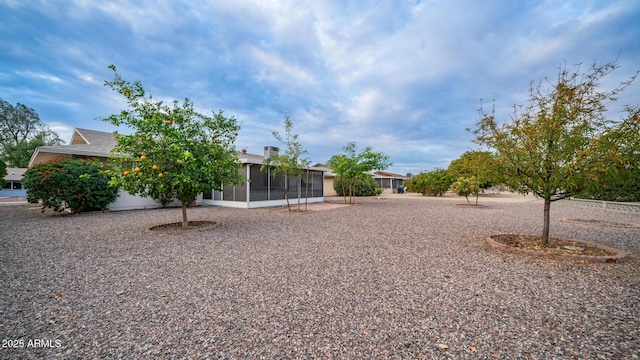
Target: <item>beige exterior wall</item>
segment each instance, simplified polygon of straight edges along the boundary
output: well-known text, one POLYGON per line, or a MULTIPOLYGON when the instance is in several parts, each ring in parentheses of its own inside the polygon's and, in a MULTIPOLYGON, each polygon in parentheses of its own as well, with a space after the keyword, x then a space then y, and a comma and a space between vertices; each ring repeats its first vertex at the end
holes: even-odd
POLYGON ((335 191, 333 186, 334 182, 334 178, 332 177, 324 177, 324 181, 323 185, 324 189, 324 196, 337 196, 337 192, 335 191))

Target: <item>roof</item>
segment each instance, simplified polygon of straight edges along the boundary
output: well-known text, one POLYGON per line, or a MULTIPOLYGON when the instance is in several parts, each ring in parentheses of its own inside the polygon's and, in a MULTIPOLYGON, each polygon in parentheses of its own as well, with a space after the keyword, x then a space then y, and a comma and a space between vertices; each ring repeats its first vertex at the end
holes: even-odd
POLYGON ((35 164, 52 160, 51 154, 60 154, 75 155, 91 157, 102 157, 106 158, 112 156, 112 149, 116 146, 117 142, 114 134, 110 132, 104 132, 100 131, 77 128, 74 131, 69 145, 59 145, 38 147, 34 152, 31 158, 29 165, 31 166, 35 164))
POLYGON ((238 152, 238 158, 242 164, 262 164, 264 160, 266 157, 262 155, 253 154, 240 152, 239 154, 238 152))
POLYGON ((109 132, 75 128, 73 132, 70 145, 39 146, 38 150, 45 152, 58 152, 64 154, 69 154, 84 155, 84 153, 93 155, 96 154, 101 154, 106 157, 111 156, 111 150, 116 146, 117 142, 115 135, 109 132))
POLYGON ((408 180, 409 178, 407 176, 389 172, 381 171, 375 171, 373 174, 375 178, 388 178, 399 179, 408 180))
MULTIPOLYGON (((266 158, 265 156, 256 154, 252 154, 244 152, 239 152, 238 157, 239 161, 243 164, 256 164, 261 165, 266 158)), ((304 169, 327 172, 327 168, 319 167, 315 164, 311 166, 304 169)))
POLYGON ((80 145, 87 144, 92 145, 97 147, 108 148, 109 151, 114 148, 117 142, 114 133, 78 128, 74 129, 74 131, 70 144, 73 145, 80 145))
MULTIPOLYGON (((69 145, 60 145, 39 147, 33 152, 29 166, 58 158, 58 155, 77 155, 81 156, 107 158, 112 156, 112 151, 117 143, 116 137, 113 133, 79 128, 75 128, 69 145)), ((246 164, 262 164, 266 157, 262 155, 252 154, 244 152, 238 152, 238 157, 241 163, 246 164)), ((325 168, 317 168, 313 165, 310 170, 326 171, 325 168)))
MULTIPOLYGON (((387 178, 407 180, 410 178, 408 176, 382 171, 375 171, 369 174, 376 178, 387 178)), ((335 177, 335 175, 329 167, 324 164, 320 163, 316 163, 312 167, 325 171, 325 177, 335 177)))

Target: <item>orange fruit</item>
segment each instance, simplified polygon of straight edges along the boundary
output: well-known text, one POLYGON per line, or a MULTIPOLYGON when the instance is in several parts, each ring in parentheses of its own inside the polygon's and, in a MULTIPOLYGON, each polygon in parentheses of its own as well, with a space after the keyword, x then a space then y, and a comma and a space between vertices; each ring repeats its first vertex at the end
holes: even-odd
POLYGON ((194 144, 194 142, 190 142, 190 145, 193 146, 194 144))
POLYGON ((124 171, 123 175, 125 176, 129 175, 129 172, 128 171, 124 171))
POLYGON ((168 120, 167 123, 169 125, 173 124, 172 123, 172 120, 168 120))
POLYGON ((159 172, 158 177, 162 178, 164 176, 162 175, 164 174, 160 173, 159 172))
POLYGON ((139 158, 143 161, 147 159, 148 158, 144 155, 143 155, 139 158))
POLYGON ((133 170, 136 172, 140 172, 142 170, 138 167, 137 167, 133 170))
POLYGON ((152 168, 154 170, 158 170, 158 166, 157 165, 153 165, 152 168))

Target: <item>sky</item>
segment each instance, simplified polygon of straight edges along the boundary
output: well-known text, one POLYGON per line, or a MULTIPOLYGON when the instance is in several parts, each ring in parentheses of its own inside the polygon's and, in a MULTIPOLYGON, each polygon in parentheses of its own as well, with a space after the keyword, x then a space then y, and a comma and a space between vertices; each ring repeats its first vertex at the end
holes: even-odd
MULTIPOLYGON (((531 82, 556 80, 560 66, 588 68, 593 63, 615 62, 620 67, 601 81, 601 90, 610 89, 640 70, 640 0, 577 1, 449 0, 374 1, 314 0, 302 1, 236 0, 186 1, 0 0, 0 98, 12 104, 21 103, 36 110, 41 119, 68 143, 75 127, 106 131, 132 132, 100 120, 127 108, 123 98, 103 84, 114 77, 108 66, 113 63, 126 81, 139 81, 156 100, 191 99, 200 113, 223 110, 227 116, 234 116, 242 127, 235 147, 260 155, 266 145, 279 146, 271 132, 284 132, 284 114, 290 118, 311 163, 325 163, 333 154, 340 154, 347 142, 356 142, 359 149, 369 146, 389 156, 393 164, 388 170, 400 174, 443 168, 466 151, 477 149, 470 131, 480 118, 478 108, 491 108, 494 99, 498 121, 508 121, 513 105, 526 105, 531 82)), ((638 79, 610 106, 608 116, 617 120, 624 116, 624 105, 640 105, 640 83, 638 79)))

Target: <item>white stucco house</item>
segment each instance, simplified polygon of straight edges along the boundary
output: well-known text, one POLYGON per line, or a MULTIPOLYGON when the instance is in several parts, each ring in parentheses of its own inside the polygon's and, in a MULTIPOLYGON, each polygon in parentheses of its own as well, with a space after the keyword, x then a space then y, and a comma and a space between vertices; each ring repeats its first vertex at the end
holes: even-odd
POLYGON ((5 183, 4 189, 0 189, 0 197, 26 197, 26 191, 22 185, 22 178, 27 169, 25 168, 6 168, 7 173, 4 177, 5 183))
MULTIPOLYGON (((223 185, 223 191, 213 191, 199 195, 195 203, 199 205, 224 206, 246 208, 253 208, 286 205, 286 200, 284 194, 284 182, 287 181, 290 201, 297 201, 299 188, 302 195, 302 202, 306 201, 307 189, 309 203, 324 202, 323 170, 318 168, 310 167, 300 179, 294 177, 272 176, 271 169, 266 172, 259 171, 264 159, 272 152, 279 150, 266 145, 264 154, 260 155, 247 153, 243 151, 238 153, 238 158, 241 164, 240 172, 245 178, 245 183, 234 185, 223 185)), ((42 146, 36 149, 31 158, 29 166, 44 162, 61 159, 76 158, 91 158, 107 162, 116 143, 114 133, 75 128, 69 145, 42 146)), ((129 194, 121 189, 117 200, 109 206, 109 210, 120 210, 139 209, 160 207, 161 205, 152 199, 129 194)), ((180 205, 178 201, 169 205, 180 205)))

